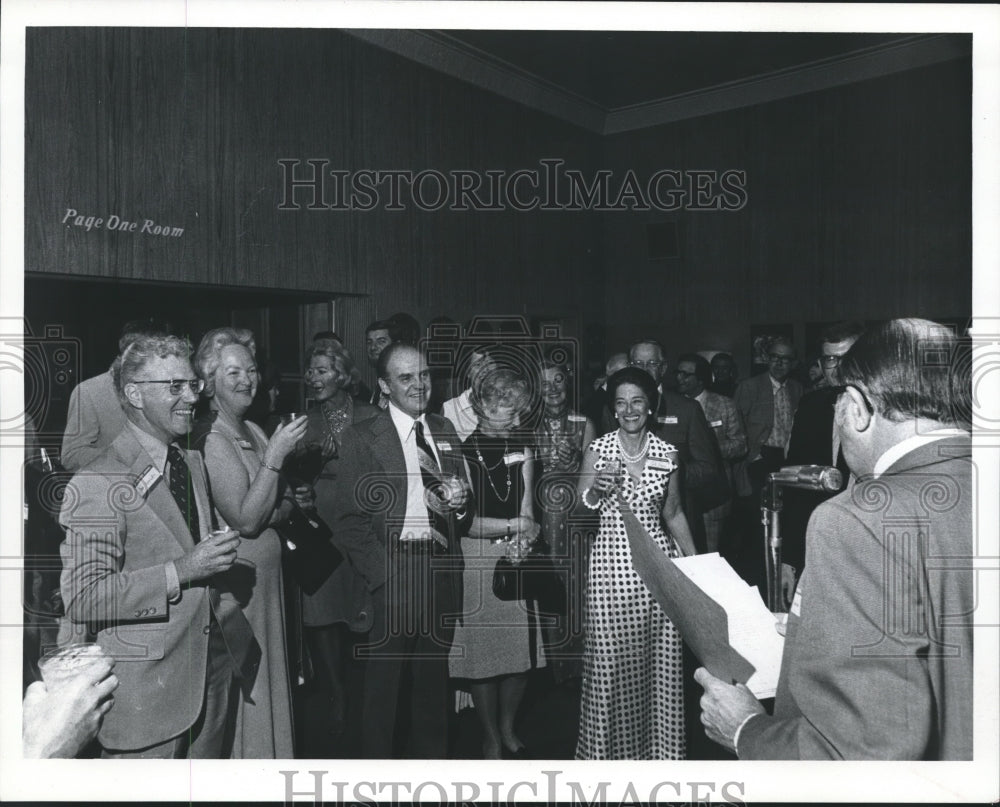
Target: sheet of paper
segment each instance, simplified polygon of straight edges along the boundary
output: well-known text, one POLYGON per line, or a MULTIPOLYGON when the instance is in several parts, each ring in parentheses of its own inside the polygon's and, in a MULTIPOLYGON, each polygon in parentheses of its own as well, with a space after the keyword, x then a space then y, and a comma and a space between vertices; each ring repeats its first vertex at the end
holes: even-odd
POLYGON ((728 644, 755 667, 755 672, 746 683, 758 698, 773 697, 778 678, 783 647, 783 637, 775 630, 776 618, 767 608, 760 596, 757 588, 746 584, 723 558, 714 553, 675 559, 674 564, 690 579, 724 608, 728 617, 728 644))
POLYGON ((701 662, 712 674, 725 680, 745 682, 758 698, 772 697, 776 687, 784 638, 775 630, 775 619, 767 610, 756 589, 747 585, 716 552, 672 561, 650 537, 633 513, 626 508, 623 515, 632 553, 633 566, 660 605, 677 627, 701 662))

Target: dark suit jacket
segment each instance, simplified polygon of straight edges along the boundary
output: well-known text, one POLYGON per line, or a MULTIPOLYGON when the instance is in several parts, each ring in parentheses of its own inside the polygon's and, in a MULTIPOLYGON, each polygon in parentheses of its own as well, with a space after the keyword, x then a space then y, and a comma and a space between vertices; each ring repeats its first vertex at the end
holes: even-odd
POLYGON ((739 736, 738 753, 744 759, 853 759, 972 760, 974 573, 969 562, 973 555, 971 440, 967 434, 931 442, 901 457, 880 478, 864 478, 816 509, 808 526, 806 567, 789 618, 773 717, 764 715, 751 717, 739 736))
POLYGON ((75 387, 71 395, 68 407, 66 428, 63 437, 60 459, 61 464, 69 471, 77 471, 98 457, 121 432, 125 425, 126 418, 114 385, 111 370, 86 380, 75 387))
MULTIPOLYGON (((831 388, 821 388, 803 395, 796 411, 786 459, 788 465, 812 464, 830 466, 832 462, 832 434, 837 391, 831 388)), ((783 492, 784 508, 780 515, 783 561, 802 571, 805 553, 805 533, 809 518, 816 507, 837 493, 785 488, 783 492)), ((850 472, 842 451, 838 451, 836 467, 840 470, 843 478, 842 490, 847 487, 850 472)))
MULTIPOLYGON (((135 483, 154 462, 126 427, 100 458, 72 477, 59 519, 67 534, 61 549, 62 560, 61 591, 68 619, 98 631, 96 640, 117 662, 114 671, 120 681, 114 705, 105 717, 98 738, 103 747, 126 750, 139 749, 175 738, 194 724, 202 708, 209 638, 210 608, 214 609, 232 651, 241 658, 253 635, 234 599, 219 599, 218 593, 204 584, 192 583, 175 603, 168 602, 166 565, 193 550, 194 540, 169 488, 168 479, 160 477, 144 497, 135 483)), ((189 450, 186 454, 200 525, 206 534, 211 527, 211 508, 201 454, 189 450)))
MULTIPOLYGON (((346 548, 356 569, 360 572, 372 592, 384 585, 394 569, 390 561, 396 537, 405 517, 407 484, 405 460, 397 431, 388 412, 380 411, 378 415, 347 428, 342 434, 339 475, 334 488, 335 535, 339 544, 346 548)), ((449 420, 429 413, 426 418, 430 434, 436 444, 443 471, 467 479, 459 438, 449 420)), ((460 560, 460 537, 467 531, 472 519, 474 507, 471 500, 463 519, 450 516, 449 553, 460 560)))

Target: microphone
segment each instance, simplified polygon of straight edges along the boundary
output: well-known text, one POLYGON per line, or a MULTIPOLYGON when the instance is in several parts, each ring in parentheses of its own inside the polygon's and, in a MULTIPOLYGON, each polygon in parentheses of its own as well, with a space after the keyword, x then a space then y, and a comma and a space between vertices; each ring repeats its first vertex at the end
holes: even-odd
POLYGON ((798 465, 784 467, 769 475, 770 482, 788 487, 817 491, 836 492, 840 490, 843 482, 842 474, 837 468, 829 466, 813 465, 798 465))

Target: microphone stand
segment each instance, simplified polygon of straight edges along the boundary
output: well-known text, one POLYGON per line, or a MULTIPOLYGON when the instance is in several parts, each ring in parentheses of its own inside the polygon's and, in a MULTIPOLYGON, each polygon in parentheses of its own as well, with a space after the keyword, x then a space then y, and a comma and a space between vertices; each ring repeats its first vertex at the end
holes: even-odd
POLYGON ((768 609, 773 613, 782 613, 786 610, 781 591, 781 553, 780 514, 783 504, 781 483, 769 477, 761 493, 761 523, 764 528, 764 546, 768 609))

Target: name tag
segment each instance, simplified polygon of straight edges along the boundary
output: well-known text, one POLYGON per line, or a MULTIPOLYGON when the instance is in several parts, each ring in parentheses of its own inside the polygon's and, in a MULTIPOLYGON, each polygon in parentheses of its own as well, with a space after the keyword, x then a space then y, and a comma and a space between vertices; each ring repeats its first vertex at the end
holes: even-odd
POLYGON ((139 476, 134 483, 137 492, 144 498, 146 498, 154 485, 162 478, 162 473, 150 464, 139 476))
POLYGON ((515 453, 505 454, 503 458, 505 465, 509 466, 518 463, 525 463, 526 457, 524 452, 513 452, 515 453))
POLYGON ((790 613, 797 616, 800 616, 803 584, 803 580, 800 578, 790 609, 790 613))
POLYGON ((673 471, 676 467, 675 463, 668 459, 662 458, 647 458, 646 467, 654 471, 662 471, 666 472, 673 471))
POLYGON ((238 446, 242 449, 247 450, 253 450, 253 445, 248 441, 238 438, 236 441, 238 446))
POLYGON ((678 424, 678 416, 657 416, 657 422, 663 424, 678 424))
POLYGON ((586 422, 586 416, 575 414, 567 414, 567 420, 577 422, 586 422))
POLYGON ((436 441, 435 444, 436 447, 439 452, 450 451, 452 450, 450 443, 441 441, 436 441))
POLYGON ((710 426, 714 428, 715 427, 720 427, 723 425, 723 421, 721 420, 710 421, 710 426))

